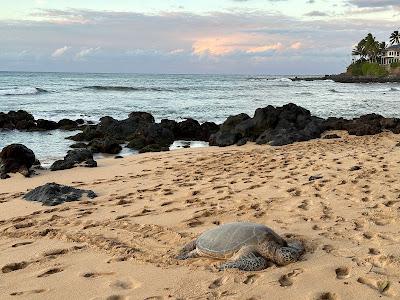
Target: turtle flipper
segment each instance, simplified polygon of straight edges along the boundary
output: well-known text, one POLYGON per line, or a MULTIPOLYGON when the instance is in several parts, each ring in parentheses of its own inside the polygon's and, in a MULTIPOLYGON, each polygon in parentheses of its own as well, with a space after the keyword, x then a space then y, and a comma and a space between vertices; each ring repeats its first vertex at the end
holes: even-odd
POLYGON ((199 256, 199 254, 196 249, 196 246, 197 240, 194 240, 192 241, 183 247, 179 254, 179 255, 176 256, 176 259, 180 260, 184 260, 197 257, 199 256))
POLYGON ((260 256, 253 252, 250 252, 250 253, 240 256, 235 260, 224 263, 219 266, 219 270, 233 269, 235 268, 244 271, 259 271, 264 269, 267 268, 268 264, 267 260, 264 257, 260 256))

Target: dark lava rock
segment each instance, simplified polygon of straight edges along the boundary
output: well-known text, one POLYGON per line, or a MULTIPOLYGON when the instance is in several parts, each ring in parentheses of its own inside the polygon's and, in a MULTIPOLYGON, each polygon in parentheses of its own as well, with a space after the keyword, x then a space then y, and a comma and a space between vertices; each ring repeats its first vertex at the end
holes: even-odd
POLYGON ((42 119, 38 119, 36 122, 37 131, 38 130, 54 130, 59 128, 59 126, 57 122, 53 121, 46 120, 42 119))
POLYGON ((296 142, 305 141, 320 137, 325 128, 324 124, 322 119, 311 116, 311 114, 308 110, 291 103, 277 108, 270 106, 263 108, 257 109, 253 118, 245 114, 238 115, 229 117, 222 125, 219 131, 211 136, 209 141, 210 145, 221 146, 229 146, 237 143, 242 146, 245 141, 254 141, 258 144, 267 144, 275 146, 287 145, 296 142))
POLYGON ((148 145, 143 148, 139 150, 139 153, 156 152, 170 151, 168 147, 164 147, 158 144, 150 144, 152 145, 148 145))
POLYGON ((106 138, 104 139, 96 139, 90 142, 88 146, 93 153, 101 153, 114 154, 118 154, 122 149, 121 145, 120 147, 120 142, 110 138, 106 138))
POLYGON ((33 151, 25 146, 21 144, 12 144, 3 148, 0 154, 0 174, 3 178, 7 178, 6 174, 11 173, 15 173, 19 172, 28 178, 30 174, 30 169, 35 162, 36 159, 33 151))
POLYGON ((189 140, 201 140, 202 136, 202 129, 200 123, 193 119, 189 118, 179 123, 178 124, 178 129, 176 133, 175 132, 175 137, 176 139, 189 140))
POLYGON ((71 145, 70 144, 70 148, 77 149, 85 149, 89 146, 87 144, 82 142, 77 142, 79 143, 75 143, 71 145))
POLYGON ((339 135, 335 134, 330 134, 326 135, 322 138, 325 139, 340 139, 341 137, 339 135))
POLYGON ((67 202, 77 201, 81 199, 85 194, 90 200, 98 196, 91 190, 85 190, 77 189, 72 187, 61 185, 54 183, 48 183, 44 185, 36 188, 26 194, 23 198, 29 201, 35 201, 40 202, 44 205, 49 206, 55 206, 67 202))
POLYGON ((123 156, 117 155, 119 156, 115 156, 114 159, 123 159, 123 156))
POLYGON ((74 167, 78 164, 84 163, 85 161, 86 166, 94 167, 98 165, 97 164, 93 159, 93 154, 90 150, 86 149, 75 149, 77 150, 72 150, 68 151, 66 156, 65 156, 63 160, 59 160, 53 163, 51 167, 50 168, 51 171, 56 171, 61 170, 70 169, 74 167))
POLYGON ((97 127, 94 125, 86 125, 88 126, 84 126, 83 131, 73 136, 68 137, 68 139, 75 141, 81 142, 86 141, 90 141, 96 138, 103 138, 104 136, 104 134, 98 131, 97 132, 97 127))
POLYGON ((214 134, 219 131, 220 127, 220 126, 213 122, 206 122, 202 124, 201 125, 201 130, 200 141, 209 141, 211 135, 214 134))
POLYGON ((67 119, 63 119, 58 122, 58 124, 60 129, 65 130, 76 130, 78 127, 78 123, 75 121, 67 119))

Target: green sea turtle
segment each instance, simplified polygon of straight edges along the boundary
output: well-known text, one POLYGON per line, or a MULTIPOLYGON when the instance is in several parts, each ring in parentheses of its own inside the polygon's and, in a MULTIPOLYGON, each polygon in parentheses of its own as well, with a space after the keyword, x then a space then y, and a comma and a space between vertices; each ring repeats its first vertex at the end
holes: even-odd
POLYGON ((263 225, 252 223, 245 223, 240 222, 222 225, 207 231, 202 234, 183 248, 177 258, 182 260, 199 257, 206 257, 229 260, 219 266, 220 270, 235 268, 245 271, 256 271, 264 269, 268 266, 268 262, 272 262, 282 266, 297 261, 304 251, 303 245, 299 242, 288 243, 271 229, 263 225))

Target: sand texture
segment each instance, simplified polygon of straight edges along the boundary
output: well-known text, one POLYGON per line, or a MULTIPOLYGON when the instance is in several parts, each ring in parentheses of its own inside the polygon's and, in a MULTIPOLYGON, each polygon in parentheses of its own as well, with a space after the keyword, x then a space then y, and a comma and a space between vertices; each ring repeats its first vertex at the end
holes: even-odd
POLYGON ((242 147, 187 149, 163 153, 137 155, 118 160, 112 159, 100 160, 97 169, 78 168, 59 172, 44 171, 31 178, 25 178, 18 174, 0 182, 0 299, 277 299, 400 299, 400 147, 396 146, 400 137, 389 132, 374 136, 358 137, 345 136, 340 140, 319 140, 279 147, 248 145, 242 147), (261 272, 217 271, 215 266, 221 262, 204 258, 182 261, 174 259, 181 247, 205 230, 231 221, 249 221, 265 224, 287 239, 298 239, 304 242, 307 251, 300 261, 284 267, 273 266, 261 272), (99 197, 50 207, 22 200, 24 193, 49 181, 95 191, 99 197))

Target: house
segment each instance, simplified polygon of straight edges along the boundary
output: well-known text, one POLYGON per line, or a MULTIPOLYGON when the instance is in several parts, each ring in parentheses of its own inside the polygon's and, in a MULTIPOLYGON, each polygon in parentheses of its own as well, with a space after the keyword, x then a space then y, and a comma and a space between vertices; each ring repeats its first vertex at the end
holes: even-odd
POLYGON ((384 65, 389 65, 392 63, 396 62, 400 62, 400 44, 396 45, 394 45, 387 48, 382 52, 384 53, 381 59, 381 64, 384 65))

